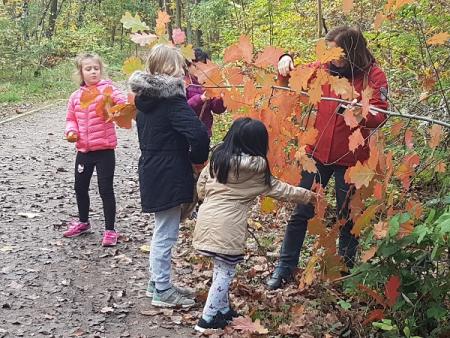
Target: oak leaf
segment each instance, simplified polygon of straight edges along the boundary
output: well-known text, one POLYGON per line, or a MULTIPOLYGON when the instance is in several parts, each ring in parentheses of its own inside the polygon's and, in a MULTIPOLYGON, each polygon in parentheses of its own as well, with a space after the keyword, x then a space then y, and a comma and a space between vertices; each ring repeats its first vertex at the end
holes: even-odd
POLYGON ((249 333, 266 334, 269 332, 265 327, 261 325, 260 321, 258 318, 254 323, 250 317, 237 317, 239 318, 234 318, 232 322, 231 321, 231 326, 236 330, 249 333))
POLYGON ((131 40, 141 46, 145 46, 150 44, 155 41, 158 37, 156 35, 149 33, 135 33, 130 35, 131 40))
POLYGON ((358 126, 359 124, 356 118, 355 119, 354 110, 352 109, 346 109, 343 114, 344 120, 347 126, 348 125, 350 128, 354 128, 358 126))
POLYGON ((129 129, 132 127, 132 120, 136 118, 136 107, 132 104, 127 103, 123 104, 119 104, 114 106, 110 109, 112 116, 113 121, 120 127, 122 128, 129 129))
POLYGON ((299 92, 308 88, 308 83, 311 77, 315 72, 317 68, 304 66, 302 67, 296 67, 292 72, 291 70, 289 81, 290 88, 296 91, 297 92, 299 92))
POLYGON ((327 47, 326 43, 324 39, 320 39, 316 45, 316 53, 317 59, 320 63, 325 64, 333 60, 337 60, 343 57, 344 56, 344 52, 342 48, 338 47, 327 48, 327 47))
POLYGON ((363 136, 362 135, 360 128, 358 128, 354 130, 354 132, 350 135, 349 140, 349 150, 353 152, 355 152, 360 146, 364 146, 365 142, 365 140, 363 136))
POLYGON ((352 100, 359 95, 355 90, 353 86, 350 83, 348 79, 344 77, 330 76, 329 76, 328 80, 330 84, 333 91, 338 95, 339 95, 344 99, 348 100, 352 100))
POLYGON ((284 54, 284 50, 283 49, 271 46, 267 46, 260 54, 259 53, 254 63, 256 67, 266 68, 270 66, 276 67, 278 63, 280 57, 284 54))
POLYGON ((149 30, 149 28, 145 23, 141 21, 140 16, 137 14, 133 17, 130 12, 127 11, 122 17, 120 21, 123 25, 124 28, 129 29, 134 33, 140 31, 149 30))
POLYGON ((96 86, 93 86, 89 87, 83 88, 80 99, 80 107, 83 109, 87 109, 91 104, 95 102, 96 98, 100 95, 100 91, 98 90, 96 86))
POLYGON ((367 86, 362 92, 362 97, 361 101, 362 107, 362 114, 364 118, 367 118, 367 116, 369 113, 369 104, 373 94, 373 88, 372 88, 369 86, 367 86))
POLYGON ((184 43, 186 39, 186 35, 184 31, 179 28, 175 28, 172 32, 172 39, 174 43, 175 44, 179 45, 184 43))
POLYGON ((136 57, 129 57, 129 58, 125 60, 123 65, 122 68, 122 72, 127 75, 130 75, 135 71, 144 69, 144 66, 140 58, 136 57))
POLYGON ((427 40, 427 44, 430 45, 434 45, 445 44, 450 38, 450 34, 447 32, 443 32, 436 34, 427 40))
POLYGON ((156 26, 155 31, 157 35, 164 35, 166 31, 166 26, 170 21, 170 17, 167 12, 159 10, 158 13, 158 15, 156 21, 156 26))
POLYGON ((238 43, 232 45, 225 50, 224 55, 224 62, 229 63, 237 61, 244 61, 247 63, 251 63, 253 54, 253 47, 248 36, 242 35, 240 38, 238 43))
POLYGON ((348 174, 349 182, 346 183, 349 183, 354 184, 357 189, 362 188, 360 187, 364 186, 368 187, 371 181, 375 174, 375 172, 366 165, 363 165, 359 160, 356 165, 348 169, 348 174))

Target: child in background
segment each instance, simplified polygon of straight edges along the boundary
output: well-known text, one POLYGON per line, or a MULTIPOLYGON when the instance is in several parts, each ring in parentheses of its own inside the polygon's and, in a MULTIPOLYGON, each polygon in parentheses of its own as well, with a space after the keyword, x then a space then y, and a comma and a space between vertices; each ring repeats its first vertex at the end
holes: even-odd
POLYGON ((204 203, 199 207, 198 217, 193 237, 193 246, 201 254, 212 257, 214 262, 213 279, 203 311, 202 316, 195 328, 198 332, 203 332, 208 329, 222 329, 238 314, 230 307, 228 292, 230 284, 235 274, 236 265, 243 260, 247 233, 247 219, 252 204, 258 195, 264 195, 283 200, 306 204, 310 203, 316 195, 309 190, 292 186, 276 179, 271 174, 267 157, 269 140, 267 129, 261 121, 249 118, 238 118, 232 125, 225 137, 223 143, 219 144, 213 152, 209 165, 203 169, 197 184, 199 198, 204 203))
POLYGON ((163 307, 189 307, 195 304, 191 290, 173 285, 170 279, 171 269, 171 251, 178 238, 182 204, 193 202, 194 182, 192 163, 201 164, 207 160, 209 151, 209 139, 207 131, 188 104, 183 80, 185 63, 181 54, 176 48, 165 45, 157 45, 151 50, 146 63, 146 72, 135 72, 129 79, 130 90, 135 94, 135 103, 138 110, 136 121, 141 152, 139 163, 139 174, 142 208, 144 212, 156 214, 150 250, 150 277, 147 289, 147 296, 152 297, 152 305, 163 307))
POLYGON ((95 168, 97 173, 99 191, 103 204, 105 223, 105 230, 102 243, 103 246, 113 246, 117 244, 118 234, 115 230, 116 204, 113 185, 115 166, 115 150, 117 143, 116 131, 113 122, 106 122, 104 118, 97 115, 96 110, 97 104, 102 100, 105 89, 112 89, 112 98, 114 104, 126 103, 126 97, 113 85, 111 81, 102 79, 104 72, 104 65, 99 55, 86 53, 77 57, 76 61, 77 73, 80 78, 80 88, 71 95, 68 103, 65 134, 68 142, 76 142, 77 154, 75 164, 75 190, 79 215, 79 219, 71 222, 67 231, 62 235, 69 238, 78 236, 90 230, 89 213, 90 204, 89 191, 90 182, 95 168), (92 90, 94 86, 99 93, 93 102, 86 108, 81 107, 81 98, 84 91, 92 90))

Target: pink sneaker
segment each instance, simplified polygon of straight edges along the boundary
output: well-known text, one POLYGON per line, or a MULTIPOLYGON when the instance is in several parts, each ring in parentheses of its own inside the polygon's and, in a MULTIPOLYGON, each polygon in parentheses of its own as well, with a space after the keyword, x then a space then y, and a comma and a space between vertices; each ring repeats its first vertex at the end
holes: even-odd
POLYGON ((103 237, 102 246, 107 247, 111 246, 115 246, 117 243, 117 242, 119 235, 116 231, 110 230, 105 230, 103 237))
POLYGON ((89 231, 91 227, 89 223, 90 222, 84 223, 81 222, 73 220, 75 221, 71 221, 69 225, 69 229, 63 233, 63 236, 69 238, 76 237, 84 233, 89 231))

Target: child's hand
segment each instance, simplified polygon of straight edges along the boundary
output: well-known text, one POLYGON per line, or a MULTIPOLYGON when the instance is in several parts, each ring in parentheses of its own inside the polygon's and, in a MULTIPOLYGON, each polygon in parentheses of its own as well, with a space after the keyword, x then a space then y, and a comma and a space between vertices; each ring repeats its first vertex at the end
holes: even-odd
POLYGON ((71 143, 77 142, 78 138, 78 136, 76 132, 75 132, 72 131, 68 133, 66 137, 67 141, 71 143))

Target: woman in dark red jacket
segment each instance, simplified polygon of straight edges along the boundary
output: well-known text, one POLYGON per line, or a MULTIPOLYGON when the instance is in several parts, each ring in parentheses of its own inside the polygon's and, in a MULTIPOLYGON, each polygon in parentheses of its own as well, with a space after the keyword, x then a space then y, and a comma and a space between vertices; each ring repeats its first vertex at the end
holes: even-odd
MULTIPOLYGON (((349 215, 348 205, 352 187, 346 183, 344 177, 347 168, 355 165, 357 161, 363 162, 369 158, 369 149, 367 139, 371 131, 381 125, 386 119, 386 115, 370 111, 365 119, 359 114, 359 125, 352 129, 345 123, 344 118, 341 114, 344 110, 339 103, 331 101, 319 101, 315 125, 318 135, 315 145, 308 148, 316 163, 317 173, 302 172, 301 187, 310 189, 314 182, 319 182, 324 188, 328 183, 330 178, 334 174, 336 195, 338 219, 346 221, 340 232, 339 245, 339 253, 343 258, 348 268, 353 267, 358 241, 351 233, 353 223, 349 215), (356 128, 360 128, 362 135, 366 140, 365 144, 353 152, 349 150, 349 138, 356 128)), ((359 29, 343 26, 333 30, 326 35, 325 39, 329 47, 341 47, 344 52, 344 57, 324 65, 314 65, 326 69, 331 75, 347 78, 358 93, 362 93, 363 89, 369 86, 374 90, 369 104, 378 108, 387 109, 387 82, 385 74, 376 64, 374 57, 368 49, 366 40, 359 29)), ((292 274, 297 266, 301 249, 306 233, 308 220, 314 216, 314 207, 310 204, 297 206, 288 223, 280 255, 280 260, 272 276, 267 283, 268 289, 277 289, 285 282, 292 279, 292 274)), ((290 71, 294 68, 292 59, 289 55, 285 55, 280 58, 278 67, 281 77, 287 79, 290 71)), ((332 90, 330 84, 322 85, 323 97, 342 98, 332 90)))

